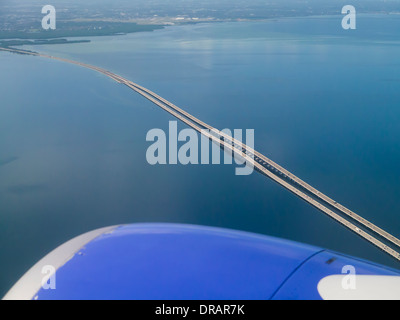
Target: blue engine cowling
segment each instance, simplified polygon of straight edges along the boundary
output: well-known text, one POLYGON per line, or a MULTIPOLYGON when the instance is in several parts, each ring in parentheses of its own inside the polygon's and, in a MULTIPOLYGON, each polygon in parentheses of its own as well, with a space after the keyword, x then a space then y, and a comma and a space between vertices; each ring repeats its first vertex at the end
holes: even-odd
POLYGON ((94 299, 169 300, 239 300, 298 299, 400 299, 400 272, 395 270, 319 248, 281 239, 249 233, 222 229, 187 225, 163 224, 132 224, 105 228, 93 231, 78 237, 59 247, 40 261, 25 274, 3 299, 55 299, 59 300, 94 299))

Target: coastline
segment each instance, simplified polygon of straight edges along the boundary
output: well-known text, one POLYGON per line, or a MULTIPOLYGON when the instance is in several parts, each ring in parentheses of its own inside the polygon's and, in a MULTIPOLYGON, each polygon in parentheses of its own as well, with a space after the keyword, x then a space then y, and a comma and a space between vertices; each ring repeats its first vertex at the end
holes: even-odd
MULTIPOLYGON (((277 16, 265 18, 259 18, 251 19, 247 18, 235 19, 207 19, 180 21, 167 20, 160 24, 156 24, 151 20, 140 21, 140 23, 133 21, 124 22, 120 21, 88 21, 72 22, 66 21, 59 23, 60 29, 54 30, 26 32, 22 31, 6 31, 0 30, 0 46, 8 48, 12 46, 35 45, 67 44, 88 43, 92 41, 87 39, 73 40, 69 38, 85 38, 109 36, 119 36, 142 32, 151 32, 164 29, 168 27, 203 24, 249 22, 270 22, 282 19, 322 18, 342 17, 338 14, 327 14, 323 15, 319 14, 288 16, 277 16), (70 23, 75 24, 69 31, 65 26, 71 27, 70 23)), ((360 13, 359 16, 370 16, 375 17, 400 15, 394 12, 385 14, 377 12, 378 13, 360 13)))

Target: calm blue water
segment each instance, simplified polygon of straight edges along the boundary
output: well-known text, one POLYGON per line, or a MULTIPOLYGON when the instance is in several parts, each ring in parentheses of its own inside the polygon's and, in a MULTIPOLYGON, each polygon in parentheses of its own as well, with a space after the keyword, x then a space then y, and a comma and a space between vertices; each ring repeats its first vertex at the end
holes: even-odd
MULTIPOLYGON (((32 47, 27 48, 100 66, 147 87, 217 128, 255 129, 255 148, 341 203, 400 238, 400 33, 400 16, 359 16, 357 31, 341 30, 341 17, 279 19, 268 22, 239 22, 171 27, 154 32, 112 37, 93 38, 91 44, 79 44, 32 47)), ((391 259, 271 181, 256 173, 250 176, 234 176, 234 166, 150 166, 144 157, 149 143, 145 141, 146 133, 153 128, 167 129, 172 117, 132 91, 95 72, 59 62, 0 52, 0 296, 33 264, 52 249, 73 237, 92 229, 116 224, 142 222, 179 222, 232 228, 286 238, 327 248, 397 267, 391 259)))

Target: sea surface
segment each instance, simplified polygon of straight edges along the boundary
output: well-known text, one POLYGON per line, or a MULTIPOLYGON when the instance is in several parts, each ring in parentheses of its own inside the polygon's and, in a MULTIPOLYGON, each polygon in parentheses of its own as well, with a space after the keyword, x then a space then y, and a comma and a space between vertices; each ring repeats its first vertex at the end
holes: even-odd
MULTIPOLYGON (((340 203, 396 236, 400 236, 400 15, 358 15, 357 30, 342 30, 340 16, 277 19, 268 21, 215 23, 168 27, 162 30, 117 36, 90 38, 91 43, 23 47, 31 50, 92 64, 112 71, 150 89, 213 126, 222 129, 254 129, 256 149, 340 203)), ((168 131, 168 125, 174 118, 131 90, 98 73, 77 66, 42 58, 0 52, 0 297, 35 263, 62 243, 89 230, 112 225, 146 222, 168 222, 214 226, 254 232, 302 242, 370 260, 396 268, 400 266, 380 251, 273 182, 255 172, 249 176, 235 176, 235 165, 148 165, 145 152, 151 143, 146 141, 146 133, 155 127, 168 131)), ((178 123, 179 130, 187 127, 178 123)))

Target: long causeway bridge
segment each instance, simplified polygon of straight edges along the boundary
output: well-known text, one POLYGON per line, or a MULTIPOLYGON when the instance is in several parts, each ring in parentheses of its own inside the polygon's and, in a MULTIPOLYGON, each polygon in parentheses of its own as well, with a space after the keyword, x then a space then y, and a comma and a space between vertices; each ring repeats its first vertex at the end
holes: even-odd
POLYGON ((84 63, 29 51, 0 47, 0 51, 6 51, 20 54, 36 56, 60 61, 76 65, 99 72, 119 83, 123 84, 133 90, 176 118, 222 147, 233 154, 243 159, 248 163, 251 163, 258 172, 271 179, 337 222, 397 260, 400 261, 400 240, 327 196, 305 182, 284 168, 250 147, 228 135, 207 124, 153 92, 135 83, 104 69, 84 63))

